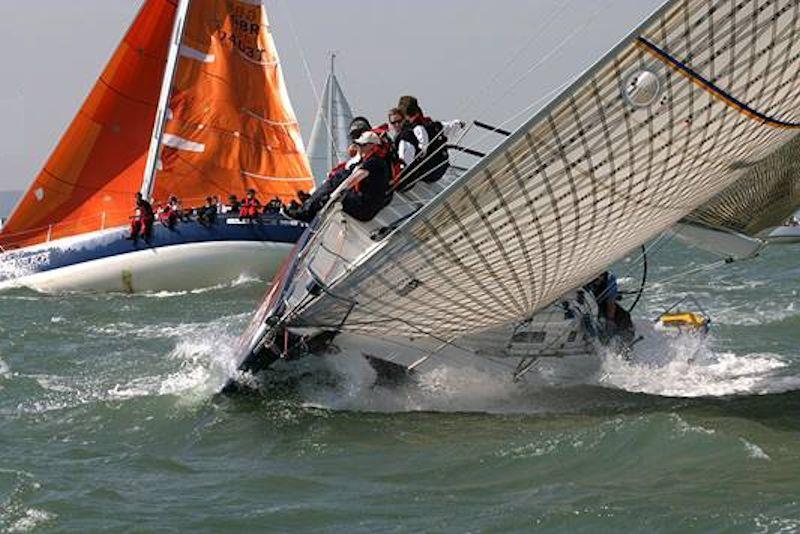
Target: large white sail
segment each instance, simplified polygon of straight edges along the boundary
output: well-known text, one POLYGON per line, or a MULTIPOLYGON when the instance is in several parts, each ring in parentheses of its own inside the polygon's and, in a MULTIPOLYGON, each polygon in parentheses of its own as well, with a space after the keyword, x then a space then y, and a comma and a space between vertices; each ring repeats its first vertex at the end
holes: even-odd
MULTIPOLYGON (((321 269, 320 255, 346 257, 349 251, 310 253, 300 258, 284 318, 289 326, 310 326, 348 332, 445 338, 523 319, 589 280, 634 249, 719 196, 746 183, 790 180, 793 149, 800 127, 800 35, 796 29, 800 4, 795 0, 678 0, 670 1, 559 96, 475 166, 397 228, 338 268, 321 269), (320 289, 303 293, 311 277, 320 289)), ((343 236, 358 230, 333 209, 323 223, 340 228, 343 236)))
POLYGON ((335 74, 335 54, 331 54, 330 70, 324 86, 308 145, 307 153, 313 174, 317 185, 324 181, 330 169, 340 162, 348 159, 347 150, 350 144, 348 127, 354 115, 335 74))

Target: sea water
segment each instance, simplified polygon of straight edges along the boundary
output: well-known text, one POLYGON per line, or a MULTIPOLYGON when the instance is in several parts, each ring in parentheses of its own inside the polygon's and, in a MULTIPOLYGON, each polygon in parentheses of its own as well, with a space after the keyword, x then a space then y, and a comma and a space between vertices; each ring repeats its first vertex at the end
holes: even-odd
MULTIPOLYGON (((590 361, 546 361, 517 384, 467 368, 435 370, 397 388, 372 387, 373 370, 355 354, 325 361, 308 361, 286 370, 289 386, 269 395, 244 399, 217 398, 214 394, 234 369, 233 346, 265 288, 264 282, 249 280, 202 291, 137 295, 46 296, 18 288, 0 293, 0 532, 168 531, 465 532, 501 531, 792 532, 800 530, 800 261, 800 247, 769 248, 759 259, 684 276, 667 285, 659 282, 715 260, 673 244, 650 258, 650 284, 634 314, 641 321, 650 320, 680 297, 692 295, 713 319, 711 334, 704 340, 691 338, 639 343, 632 359, 608 352, 590 361)), ((640 266, 631 259, 616 268, 627 289, 637 288, 640 266)))

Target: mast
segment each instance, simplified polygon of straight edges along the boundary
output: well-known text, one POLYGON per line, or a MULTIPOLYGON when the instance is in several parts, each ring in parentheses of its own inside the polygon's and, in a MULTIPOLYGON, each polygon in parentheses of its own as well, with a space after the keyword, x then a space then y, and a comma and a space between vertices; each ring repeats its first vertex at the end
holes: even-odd
POLYGON ((324 179, 330 169, 338 163, 347 159, 347 148, 349 144, 349 124, 354 116, 335 74, 335 66, 336 52, 330 52, 330 69, 319 99, 319 103, 308 145, 308 153, 314 176, 318 184, 324 179))
POLYGON ((335 63, 336 53, 332 50, 330 53, 330 68, 329 79, 330 89, 328 92, 329 101, 328 106, 328 121, 330 132, 330 145, 328 167, 331 168, 337 163, 338 156, 337 152, 336 137, 333 132, 337 132, 336 115, 334 108, 334 103, 335 63))
POLYGON ((189 8, 190 0, 179 0, 174 22, 171 40, 160 93, 156 115, 143 177, 142 185, 140 190, 144 198, 150 198, 153 188, 155 175, 163 134, 164 126, 167 120, 167 114, 170 95, 178 61, 178 57, 184 30, 186 17, 189 8))

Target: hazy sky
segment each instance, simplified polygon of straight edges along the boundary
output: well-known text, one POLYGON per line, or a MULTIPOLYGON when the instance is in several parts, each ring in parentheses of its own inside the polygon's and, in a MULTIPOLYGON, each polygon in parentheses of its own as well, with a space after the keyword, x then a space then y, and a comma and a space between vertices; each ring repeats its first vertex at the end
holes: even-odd
MULTIPOLYGON (((325 77, 328 50, 337 51, 340 81, 354 111, 379 120, 400 94, 416 94, 428 114, 441 118, 483 119, 500 125, 583 71, 661 4, 660 0, 456 0, 266 0, 268 10, 294 107, 307 139, 317 103, 302 59, 306 59, 318 92, 325 77)), ((4 74, 0 89, 0 189, 26 189, 82 103, 143 0, 38 0, 30 2, 0 0, 0 57, 4 74)), ((510 123, 517 125, 530 111, 510 123)))

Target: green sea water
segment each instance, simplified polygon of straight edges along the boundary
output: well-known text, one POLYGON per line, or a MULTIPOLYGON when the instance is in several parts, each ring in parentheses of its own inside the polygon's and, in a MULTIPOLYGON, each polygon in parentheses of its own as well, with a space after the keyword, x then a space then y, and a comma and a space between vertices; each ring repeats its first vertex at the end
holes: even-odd
MULTIPOLYGON (((632 361, 608 353, 581 367, 553 361, 536 370, 528 383, 516 385, 466 369, 439 372, 397 389, 373 388, 362 363, 345 357, 326 363, 325 378, 299 370, 293 387, 268 396, 243 399, 217 398, 214 393, 232 370, 233 345, 265 289, 255 280, 203 291, 141 295, 46 296, 22 289, 0 293, 0 532, 185 532, 291 531, 316 532, 800 532, 800 368, 799 247, 769 248, 760 259, 679 277, 669 285, 658 281, 713 260, 671 244, 650 259, 650 286, 635 314, 645 320, 683 295, 694 295, 715 321, 711 336, 702 343, 686 340, 639 347, 632 361)), ((618 271, 627 288, 638 286, 639 267, 623 261, 618 271)))

